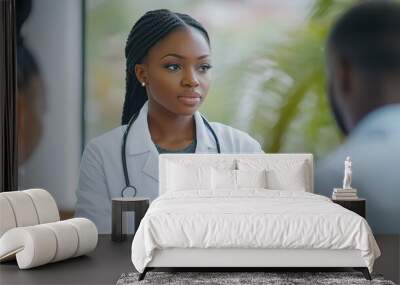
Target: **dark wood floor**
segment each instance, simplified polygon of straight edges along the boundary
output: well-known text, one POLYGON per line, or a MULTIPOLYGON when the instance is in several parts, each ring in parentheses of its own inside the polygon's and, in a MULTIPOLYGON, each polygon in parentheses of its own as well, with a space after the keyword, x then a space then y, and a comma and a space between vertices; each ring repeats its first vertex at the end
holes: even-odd
POLYGON ((400 235, 374 235, 381 251, 381 257, 376 260, 374 268, 374 272, 383 274, 386 279, 391 280, 397 284, 400 284, 400 235))

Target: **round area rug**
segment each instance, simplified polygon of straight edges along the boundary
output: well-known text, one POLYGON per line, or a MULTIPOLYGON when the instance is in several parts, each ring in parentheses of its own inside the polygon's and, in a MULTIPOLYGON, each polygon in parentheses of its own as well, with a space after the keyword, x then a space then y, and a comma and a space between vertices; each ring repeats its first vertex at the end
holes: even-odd
POLYGON ((150 271, 146 275, 144 280, 138 281, 139 273, 123 273, 116 284, 118 285, 153 284, 161 285, 166 284, 178 285, 189 284, 211 284, 215 285, 220 284, 226 285, 239 284, 268 284, 274 285, 281 284, 285 285, 300 284, 321 284, 328 285, 365 284, 396 285, 392 281, 384 280, 381 275, 372 275, 373 281, 366 280, 360 272, 154 272, 150 271))

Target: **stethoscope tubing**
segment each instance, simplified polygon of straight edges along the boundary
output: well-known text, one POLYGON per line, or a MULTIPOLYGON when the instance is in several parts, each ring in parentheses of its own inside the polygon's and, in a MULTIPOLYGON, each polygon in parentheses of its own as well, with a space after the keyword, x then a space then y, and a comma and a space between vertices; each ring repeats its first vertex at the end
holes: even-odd
MULTIPOLYGON (((127 168, 126 157, 126 144, 130 129, 133 124, 137 118, 140 112, 136 112, 132 117, 129 122, 127 127, 123 135, 122 145, 121 146, 121 154, 123 170, 124 178, 125 182, 125 186, 121 191, 121 197, 124 197, 124 192, 128 189, 133 189, 134 191, 132 196, 135 197, 137 193, 137 189, 135 186, 131 185, 127 168)), ((201 117, 205 125, 209 129, 215 140, 218 154, 220 154, 221 153, 220 144, 217 136, 215 132, 207 120, 202 116, 201 117)))

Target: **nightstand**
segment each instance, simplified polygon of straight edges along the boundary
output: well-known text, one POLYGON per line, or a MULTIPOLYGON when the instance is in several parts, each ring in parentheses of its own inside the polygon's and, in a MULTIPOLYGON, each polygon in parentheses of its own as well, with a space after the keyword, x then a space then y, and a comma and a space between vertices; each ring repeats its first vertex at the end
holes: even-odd
POLYGON ((127 236, 125 232, 126 230, 126 218, 124 212, 135 211, 135 233, 139 226, 140 222, 144 216, 149 206, 150 198, 134 197, 121 197, 119 198, 112 198, 112 240, 119 242, 125 240, 127 236))
POLYGON ((366 218, 366 199, 360 198, 352 200, 344 200, 336 199, 332 199, 333 202, 338 204, 347 209, 352 211, 356 213, 364 218, 366 218))

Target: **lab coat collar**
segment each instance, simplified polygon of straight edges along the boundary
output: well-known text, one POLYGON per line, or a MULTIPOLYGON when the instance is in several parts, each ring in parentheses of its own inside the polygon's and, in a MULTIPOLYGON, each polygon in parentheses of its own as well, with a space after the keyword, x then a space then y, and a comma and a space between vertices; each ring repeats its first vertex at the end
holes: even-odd
MULTIPOLYGON (((127 143, 127 153, 131 155, 140 154, 144 153, 149 151, 155 154, 159 154, 151 138, 147 120, 148 108, 148 100, 143 106, 140 111, 139 115, 136 120, 132 126, 128 136, 127 143)), ((194 115, 195 116, 197 145, 196 148, 196 153, 206 153, 217 149, 215 140, 211 132, 204 123, 202 118, 200 112, 196 111, 194 115)))
POLYGON ((207 127, 204 122, 200 113, 200 112, 197 111, 194 115, 195 116, 196 130, 196 138, 197 140, 196 153, 207 153, 216 151, 217 149, 215 140, 211 132, 207 127))
POLYGON ((147 118, 148 110, 148 102, 146 102, 140 111, 138 116, 132 126, 129 132, 127 140, 127 155, 133 156, 147 153, 147 159, 142 170, 143 173, 149 176, 158 181, 159 177, 158 166, 158 152, 151 138, 150 132, 148 126, 147 118))
POLYGON ((148 101, 146 101, 140 111, 138 116, 132 126, 129 132, 127 140, 127 153, 131 155, 136 155, 148 152, 152 152, 155 154, 159 154, 151 138, 150 132, 149 130, 147 118, 148 110, 148 101))
MULTIPOLYGON (((158 156, 159 154, 157 149, 151 138, 147 120, 148 110, 148 100, 142 107, 136 120, 131 127, 127 140, 127 155, 137 155, 149 152, 147 160, 142 171, 146 174, 152 177, 158 181, 158 156)), ((196 153, 201 153, 216 152, 216 143, 210 131, 204 123, 200 113, 198 111, 193 115, 195 116, 197 145, 196 148, 196 153)))

